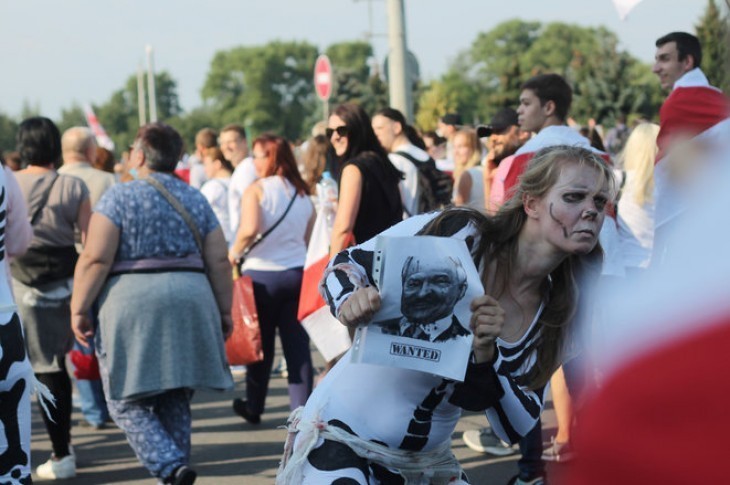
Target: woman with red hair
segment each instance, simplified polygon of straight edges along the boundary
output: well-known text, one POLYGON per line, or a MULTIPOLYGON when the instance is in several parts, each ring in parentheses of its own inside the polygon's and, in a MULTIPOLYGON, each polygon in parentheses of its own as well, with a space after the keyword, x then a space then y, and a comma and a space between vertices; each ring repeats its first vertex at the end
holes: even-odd
POLYGON ((313 373, 308 334, 296 319, 307 244, 314 221, 315 211, 308 195, 309 189, 298 171, 295 158, 287 141, 279 136, 264 134, 254 141, 252 153, 257 174, 260 178, 246 190, 242 199, 240 224, 233 244, 229 252, 229 259, 233 265, 241 264, 241 271, 252 278, 254 285, 254 294, 260 325, 264 358, 261 362, 247 366, 246 383, 246 400, 234 399, 233 410, 250 424, 259 424, 263 414, 274 355, 274 345, 277 326, 289 372, 288 380, 291 410, 305 404, 312 388, 313 373))

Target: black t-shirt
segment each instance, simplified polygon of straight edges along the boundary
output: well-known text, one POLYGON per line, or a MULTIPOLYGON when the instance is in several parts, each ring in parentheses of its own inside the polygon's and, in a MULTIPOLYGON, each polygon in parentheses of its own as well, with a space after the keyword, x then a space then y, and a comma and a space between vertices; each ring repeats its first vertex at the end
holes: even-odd
POLYGON ((344 166, 353 164, 360 170, 362 177, 362 191, 360 205, 353 232, 357 243, 362 243, 402 220, 403 216, 403 211, 398 184, 397 171, 388 166, 392 163, 387 159, 381 160, 379 156, 372 152, 364 152, 347 162, 344 166))

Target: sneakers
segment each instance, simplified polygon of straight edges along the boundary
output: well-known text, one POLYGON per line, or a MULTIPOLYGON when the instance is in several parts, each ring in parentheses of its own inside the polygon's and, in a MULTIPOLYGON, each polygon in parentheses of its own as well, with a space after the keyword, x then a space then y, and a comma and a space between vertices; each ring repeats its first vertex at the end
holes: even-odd
POLYGON ((252 413, 248 407, 247 401, 237 398, 233 400, 232 406, 235 413, 251 424, 260 424, 261 420, 261 415, 252 413))
POLYGON ((556 442, 554 436, 551 440, 551 445, 546 449, 542 455, 544 461, 565 463, 573 459, 575 455, 570 442, 562 443, 556 442))
POLYGON ((164 484, 181 485, 193 485, 197 477, 197 473, 192 469, 185 465, 182 465, 175 470, 170 477, 163 482, 164 484))
POLYGON ((54 460, 53 457, 43 464, 39 465, 36 470, 36 473, 39 478, 46 479, 64 479, 76 477, 76 463, 74 454, 70 454, 58 460, 54 460))
POLYGON ((510 445, 495 435, 491 428, 484 428, 480 430, 468 430, 464 432, 462 437, 465 444, 471 449, 478 452, 487 453, 498 456, 505 456, 513 454, 518 451, 518 444, 510 445))

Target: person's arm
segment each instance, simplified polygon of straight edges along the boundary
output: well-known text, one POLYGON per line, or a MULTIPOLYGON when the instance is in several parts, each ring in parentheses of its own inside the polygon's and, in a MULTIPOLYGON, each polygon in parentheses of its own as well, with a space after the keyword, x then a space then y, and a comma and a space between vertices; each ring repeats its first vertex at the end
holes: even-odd
POLYGON ((87 196, 80 205, 77 217, 76 224, 81 234, 81 240, 82 246, 86 244, 87 235, 90 221, 92 213, 90 200, 87 196))
POLYGON ((461 175, 457 184, 457 189, 456 193, 454 197, 454 205, 459 206, 463 206, 467 204, 470 199, 471 192, 473 183, 471 175, 468 171, 464 171, 461 175))
POLYGON ((221 316, 221 323, 223 336, 226 340, 230 335, 233 329, 231 316, 232 298, 232 277, 231 268, 227 256, 227 246, 223 232, 219 225, 215 230, 211 231, 205 238, 203 245, 203 258, 208 279, 214 294, 221 316))
POLYGON ((28 208, 17 180, 10 169, 4 166, 7 198, 7 210, 5 247, 7 255, 12 258, 24 254, 28 247, 33 237, 33 231, 28 218, 28 208))
POLYGON ((345 167, 342 173, 340 184, 340 193, 337 212, 333 226, 330 247, 330 258, 332 258, 345 248, 349 237, 353 230, 360 206, 362 191, 362 175, 359 169, 354 165, 350 164, 345 167))
POLYGON ((113 263, 119 242, 120 233, 119 229, 110 219, 99 213, 94 213, 88 226, 88 241, 83 250, 75 269, 73 290, 71 302, 71 318, 72 328, 77 341, 83 345, 88 347, 88 339, 92 338, 94 334, 89 312, 92 304, 98 295, 113 263))
POLYGON ((228 254, 228 258, 231 264, 235 264, 241 257, 244 251, 254 240, 260 231, 261 223, 261 214, 260 203, 263 193, 258 183, 254 183, 246 189, 241 202, 241 218, 234 242, 228 254))

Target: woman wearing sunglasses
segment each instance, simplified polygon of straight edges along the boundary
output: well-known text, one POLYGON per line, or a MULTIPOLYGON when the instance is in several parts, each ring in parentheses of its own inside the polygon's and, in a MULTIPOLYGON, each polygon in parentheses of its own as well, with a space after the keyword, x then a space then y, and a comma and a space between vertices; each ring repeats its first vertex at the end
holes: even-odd
POLYGON ((401 220, 403 211, 398 185, 402 175, 391 163, 373 131, 370 118, 359 105, 347 103, 338 106, 329 118, 327 132, 327 136, 334 149, 337 159, 337 166, 341 168, 339 184, 339 202, 331 237, 330 256, 333 257, 346 247, 350 233, 354 235, 355 241, 364 242, 401 220))

